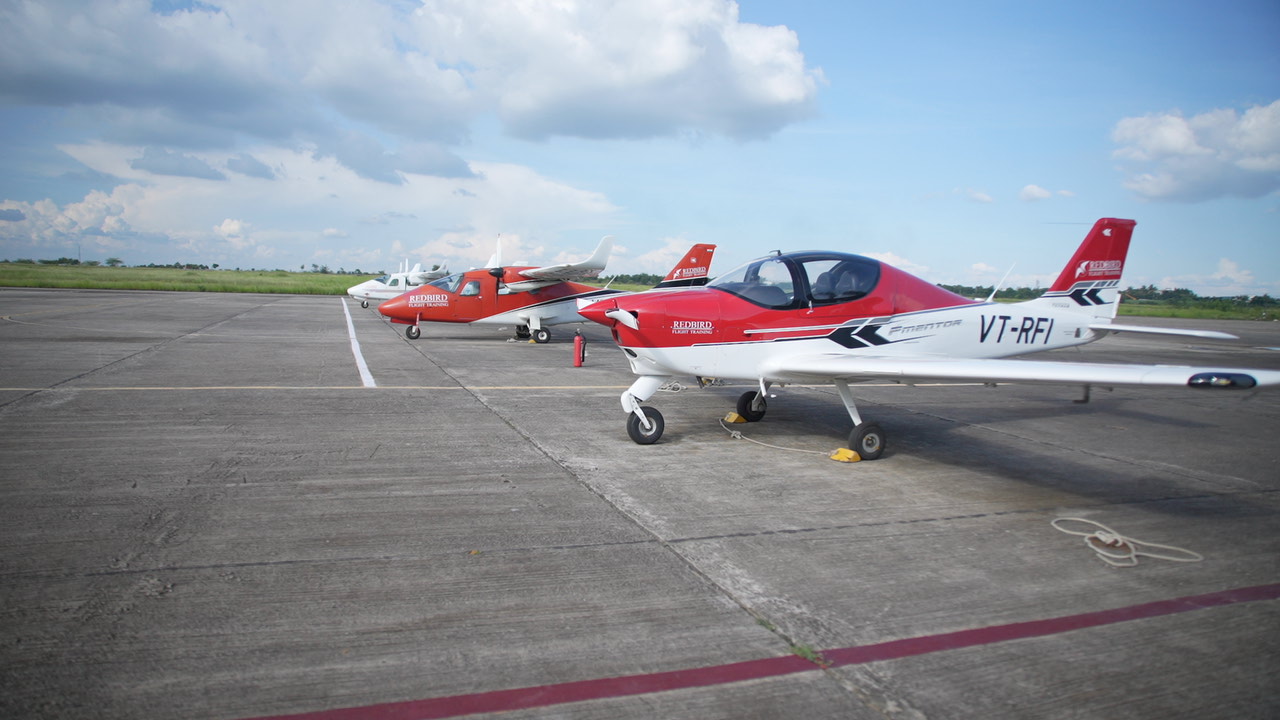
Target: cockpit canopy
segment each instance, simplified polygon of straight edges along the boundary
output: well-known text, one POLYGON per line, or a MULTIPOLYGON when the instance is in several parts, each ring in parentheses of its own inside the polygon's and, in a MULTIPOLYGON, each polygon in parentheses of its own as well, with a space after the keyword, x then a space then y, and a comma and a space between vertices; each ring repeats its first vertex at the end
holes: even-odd
POLYGON ((811 251, 791 253, 752 260, 716 278, 708 286, 739 296, 755 304, 772 309, 808 307, 848 302, 862 298, 874 289, 880 278, 880 263, 872 259, 847 253, 811 251))

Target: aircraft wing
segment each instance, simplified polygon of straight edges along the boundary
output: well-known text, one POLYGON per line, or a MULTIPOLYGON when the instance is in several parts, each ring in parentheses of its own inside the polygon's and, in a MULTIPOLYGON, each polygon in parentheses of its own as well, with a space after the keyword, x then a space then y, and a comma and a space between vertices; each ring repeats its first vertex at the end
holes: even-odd
POLYGON ((585 260, 575 263, 565 263, 539 268, 532 268, 519 271, 520 275, 531 280, 557 282, 597 277, 605 267, 613 246, 614 236, 610 235, 602 238, 596 249, 590 257, 585 260))
POLYGON ((817 380, 844 380, 850 382, 882 380, 908 384, 930 382, 1027 383, 1111 386, 1222 387, 1251 388, 1280 385, 1280 370, 1125 364, 1107 364, 997 359, 904 358, 880 356, 852 356, 844 354, 816 354, 781 358, 765 369, 765 377, 786 378, 790 381, 817 380))

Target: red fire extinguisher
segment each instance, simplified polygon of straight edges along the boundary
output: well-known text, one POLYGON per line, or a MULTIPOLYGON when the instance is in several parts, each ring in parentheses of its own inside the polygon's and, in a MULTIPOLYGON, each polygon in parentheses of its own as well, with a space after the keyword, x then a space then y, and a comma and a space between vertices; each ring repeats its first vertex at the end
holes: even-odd
POLYGON ((586 342, 580 331, 575 331, 574 344, 574 367, 581 367, 585 361, 586 349, 586 342))

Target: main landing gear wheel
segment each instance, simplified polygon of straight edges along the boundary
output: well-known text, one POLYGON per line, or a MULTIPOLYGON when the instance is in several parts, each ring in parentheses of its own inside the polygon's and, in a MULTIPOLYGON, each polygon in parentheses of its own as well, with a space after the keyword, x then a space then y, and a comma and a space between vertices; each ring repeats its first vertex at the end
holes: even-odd
POLYGON ((527 325, 516 325, 515 338, 521 340, 527 340, 532 336, 527 325))
POLYGON ((749 422, 756 422, 760 420, 765 416, 766 410, 766 402, 759 392, 754 390, 746 392, 739 396, 737 403, 736 410, 739 415, 749 422))
POLYGON ((405 333, 408 338, 412 340, 415 340, 419 338, 421 334, 420 328, 416 325, 412 325, 407 327, 405 333))
POLYGON ((545 328, 539 328, 532 331, 532 336, 535 342, 539 344, 544 344, 550 341, 550 332, 545 328))
POLYGON ((849 437, 849 448, 855 451, 864 460, 871 460, 878 459, 883 453, 885 446, 885 439, 884 432, 878 424, 865 422, 854 427, 849 437))
POLYGON ((361 307, 365 309, 369 308, 369 304, 368 300, 362 300, 361 303, 361 307))
POLYGON ((647 406, 640 408, 652 428, 646 431, 641 422, 639 417, 634 413, 629 414, 627 424, 628 435, 636 444, 653 444, 660 438, 664 430, 664 419, 660 412, 654 408, 647 406))

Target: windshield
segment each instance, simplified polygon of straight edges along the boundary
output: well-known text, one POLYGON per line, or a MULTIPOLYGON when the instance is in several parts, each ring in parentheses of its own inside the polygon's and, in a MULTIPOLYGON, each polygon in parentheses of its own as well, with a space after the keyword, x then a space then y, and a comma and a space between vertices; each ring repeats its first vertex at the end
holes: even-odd
POLYGON ((808 307, 853 301, 865 296, 877 285, 881 268, 877 261, 857 255, 831 252, 799 252, 753 260, 716 278, 708 286, 734 294, 755 304, 774 309, 804 306, 808 307))
POLYGON ((432 281, 429 285, 440 289, 450 293, 455 293, 465 273, 457 273, 432 281))
POLYGON ((791 270, 782 257, 768 257, 749 262, 715 279, 708 286, 729 292, 762 306, 772 308, 786 307, 794 302, 795 290, 791 270))

